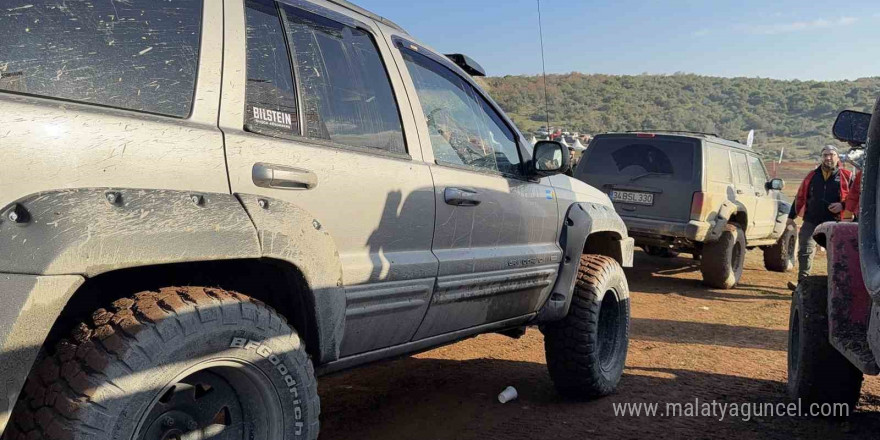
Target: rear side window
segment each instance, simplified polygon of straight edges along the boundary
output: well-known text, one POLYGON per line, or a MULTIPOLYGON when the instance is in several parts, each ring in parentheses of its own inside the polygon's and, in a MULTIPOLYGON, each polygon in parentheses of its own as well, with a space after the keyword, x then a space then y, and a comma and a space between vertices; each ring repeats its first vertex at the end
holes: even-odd
POLYGON ((294 67, 301 95, 306 137, 331 141, 338 144, 361 148, 379 149, 396 153, 406 153, 400 116, 388 75, 372 36, 367 32, 303 10, 284 5, 283 9, 294 67))
POLYGON ((106 0, 80 1, 62 0, 6 1, 0 11, 0 90, 43 96, 185 118, 190 112, 194 94, 199 52, 202 0, 177 0, 173 1, 137 0, 116 1, 106 0))
POLYGON ((679 181, 691 181, 694 176, 694 157, 698 143, 694 142, 660 139, 624 137, 620 138, 598 138, 589 146, 585 172, 589 174, 606 175, 619 175, 635 179, 649 178, 654 179, 669 179, 679 181))
POLYGON ((282 137, 287 137, 300 134, 296 99, 289 56, 282 23, 274 2, 270 0, 247 0, 246 8, 247 75, 245 129, 253 132, 282 137))
POLYGON ((714 147, 708 147, 707 168, 706 173, 709 180, 716 182, 727 183, 733 183, 733 174, 732 172, 730 158, 728 150, 714 147))

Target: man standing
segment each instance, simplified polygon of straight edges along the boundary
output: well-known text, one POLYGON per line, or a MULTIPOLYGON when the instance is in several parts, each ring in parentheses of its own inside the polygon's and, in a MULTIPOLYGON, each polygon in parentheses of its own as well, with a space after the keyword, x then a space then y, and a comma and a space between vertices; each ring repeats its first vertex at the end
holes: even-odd
MULTIPOLYGON (((847 196, 850 189, 852 176, 850 171, 840 168, 840 162, 838 148, 832 145, 827 145, 821 150, 822 161, 820 166, 809 173, 799 187, 795 201, 789 214, 789 225, 794 226, 794 219, 799 215, 803 216, 804 220, 799 233, 798 260, 798 283, 809 275, 811 271, 813 258, 817 244, 812 237, 815 227, 824 222, 839 220, 839 215, 844 209, 843 202, 847 200, 847 196)), ((794 290, 797 285, 789 281, 788 287, 794 290)))

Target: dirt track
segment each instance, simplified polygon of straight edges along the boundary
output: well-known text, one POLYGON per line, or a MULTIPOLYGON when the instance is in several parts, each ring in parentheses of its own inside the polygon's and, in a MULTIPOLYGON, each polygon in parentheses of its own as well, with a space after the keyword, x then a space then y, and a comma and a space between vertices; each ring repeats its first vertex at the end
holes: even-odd
MULTIPOLYGON (((877 438, 880 432, 880 379, 866 378, 859 408, 849 420, 841 423, 820 419, 779 417, 725 418, 723 422, 711 417, 615 417, 612 403, 633 402, 686 402, 715 400, 720 403, 766 402, 789 403, 785 393, 787 327, 791 293, 784 286, 795 275, 764 272, 760 250, 748 253, 745 273, 737 289, 726 291, 708 289, 701 284, 699 269, 687 254, 675 259, 653 258, 637 251, 635 268, 626 270, 632 292, 631 340, 625 373, 617 394, 593 402, 573 402, 562 399, 554 391, 545 369, 542 334, 534 328, 518 341, 499 335, 486 335, 414 356, 363 368, 320 380, 322 415, 322 439, 423 439, 642 438, 787 438, 833 439, 877 438), (509 384, 518 388, 520 398, 502 406, 495 396, 509 384)), ((817 269, 824 273, 824 254, 817 257, 817 269)))

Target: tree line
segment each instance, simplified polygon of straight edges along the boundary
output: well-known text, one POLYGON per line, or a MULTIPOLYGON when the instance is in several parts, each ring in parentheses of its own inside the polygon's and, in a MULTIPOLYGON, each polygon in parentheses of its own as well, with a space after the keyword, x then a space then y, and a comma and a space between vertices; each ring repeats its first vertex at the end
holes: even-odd
MULTIPOLYGON (((786 158, 804 158, 814 153, 823 145, 832 141, 829 131, 838 112, 844 109, 870 111, 874 102, 880 94, 880 77, 864 78, 851 81, 813 81, 710 77, 690 74, 620 76, 595 74, 570 73, 546 76, 546 85, 550 124, 574 131, 593 134, 610 131, 666 129, 715 133, 727 139, 744 140, 750 128, 756 131, 755 148, 760 151, 777 153, 784 145, 786 158)), ((505 76, 480 78, 483 85, 523 132, 533 132, 546 123, 544 78, 540 76, 505 76)))

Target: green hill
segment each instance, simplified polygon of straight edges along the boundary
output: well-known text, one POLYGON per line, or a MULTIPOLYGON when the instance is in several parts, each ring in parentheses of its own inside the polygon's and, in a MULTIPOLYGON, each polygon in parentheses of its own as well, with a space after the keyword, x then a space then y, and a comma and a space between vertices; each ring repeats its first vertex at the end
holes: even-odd
MULTIPOLYGON (((701 76, 689 74, 623 76, 571 73, 562 75, 548 75, 547 80, 551 124, 575 131, 594 134, 606 131, 662 129, 713 132, 730 139, 744 140, 749 129, 756 129, 755 149, 765 152, 777 152, 785 145, 787 158, 804 158, 831 140, 830 128, 839 110, 846 109, 869 111, 874 101, 880 94, 880 77, 864 78, 853 81, 788 81, 759 78, 726 78, 701 76)), ((522 130, 530 132, 545 124, 543 79, 539 76, 484 77, 479 80, 522 130)))

